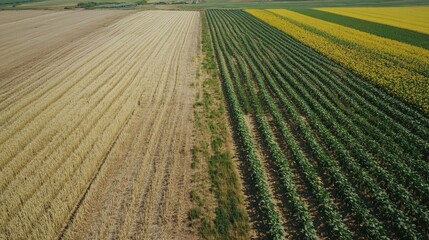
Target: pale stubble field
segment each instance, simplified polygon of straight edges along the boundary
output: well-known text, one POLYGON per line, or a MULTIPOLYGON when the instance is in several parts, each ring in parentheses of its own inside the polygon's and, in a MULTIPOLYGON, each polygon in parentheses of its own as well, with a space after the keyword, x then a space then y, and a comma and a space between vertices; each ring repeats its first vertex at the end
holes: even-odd
POLYGON ((194 84, 200 29, 199 12, 147 11, 143 12, 111 11, 72 11, 36 14, 32 11, 31 16, 0 21, 0 28, 9 34, 0 34, 0 55, 7 57, 0 58, 0 238, 15 239, 50 239, 55 238, 74 239, 163 238, 195 238, 186 223, 190 204, 189 200, 191 151, 193 138, 193 105, 195 98, 194 84), (33 31, 36 27, 43 31, 33 31))

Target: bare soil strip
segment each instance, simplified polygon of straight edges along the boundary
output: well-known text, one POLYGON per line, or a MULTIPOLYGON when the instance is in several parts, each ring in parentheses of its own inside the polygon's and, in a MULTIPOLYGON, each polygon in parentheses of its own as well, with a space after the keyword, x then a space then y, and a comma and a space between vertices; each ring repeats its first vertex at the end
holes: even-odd
MULTIPOLYGON (((6 76, 0 81, 3 86, 0 97, 0 238, 13 239, 49 239, 61 236, 67 239, 117 238, 188 239, 197 238, 189 230, 187 224, 187 214, 190 208, 189 194, 193 120, 192 108, 195 98, 195 90, 191 85, 195 80, 196 64, 193 60, 197 53, 198 36, 200 32, 198 12, 146 11, 127 16, 47 55, 34 65, 27 65, 24 71, 6 76)), ((86 17, 80 16, 80 20, 92 22, 90 14, 86 17)), ((111 11, 101 11, 108 16, 112 17, 111 11)), ((23 31, 27 37, 31 37, 31 31, 23 31)), ((95 15, 103 14, 96 11, 86 11, 95 15)), ((66 12, 70 15, 83 13, 66 12)))

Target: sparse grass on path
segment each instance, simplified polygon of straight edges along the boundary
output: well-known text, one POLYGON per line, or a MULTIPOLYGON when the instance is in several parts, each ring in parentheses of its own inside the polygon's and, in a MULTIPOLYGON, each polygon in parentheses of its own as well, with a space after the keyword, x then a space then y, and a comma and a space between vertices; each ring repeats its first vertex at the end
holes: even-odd
MULTIPOLYGON (((249 220, 244 206, 244 202, 239 181, 239 177, 234 162, 232 147, 232 139, 228 123, 227 115, 225 104, 218 74, 218 70, 213 51, 206 19, 202 13, 202 45, 203 59, 201 72, 199 73, 201 81, 197 86, 197 101, 194 106, 195 119, 196 123, 196 144, 194 148, 194 157, 192 165, 193 169, 198 169, 205 165, 208 171, 209 185, 210 193, 200 185, 190 194, 195 206, 189 213, 189 217, 193 225, 197 228, 204 239, 249 239, 249 220), (209 201, 211 193, 215 197, 214 203, 209 201)), ((200 178, 205 173, 194 175, 194 180, 200 178)))

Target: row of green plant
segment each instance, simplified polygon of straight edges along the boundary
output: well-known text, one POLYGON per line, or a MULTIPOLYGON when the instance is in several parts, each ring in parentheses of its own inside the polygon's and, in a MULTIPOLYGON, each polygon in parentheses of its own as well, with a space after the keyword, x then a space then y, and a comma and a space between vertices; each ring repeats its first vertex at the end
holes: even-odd
MULTIPOLYGON (((325 213, 326 217, 325 217, 330 226, 330 235, 343 239, 351 239, 351 235, 348 229, 343 223, 340 215, 336 213, 335 206, 331 204, 325 205, 331 201, 328 195, 321 185, 319 189, 317 187, 317 179, 318 175, 305 156, 302 152, 299 154, 295 154, 301 166, 303 161, 307 161, 306 168, 302 168, 306 175, 312 174, 312 180, 307 180, 311 187, 312 191, 325 192, 324 194, 316 194, 316 199, 320 198, 320 196, 324 196, 325 199, 321 199, 319 210, 323 212, 323 207, 331 211, 325 213)), ((256 79, 258 83, 259 91, 262 95, 261 98, 265 100, 265 104, 270 108, 271 113, 276 119, 277 124, 282 133, 284 139, 293 150, 293 152, 296 152, 302 151, 296 143, 296 141, 286 126, 278 112, 279 112, 268 93, 263 79, 268 79, 273 84, 277 91, 281 91, 275 86, 274 80, 266 73, 257 74, 260 70, 264 71, 265 70, 253 53, 257 48, 253 47, 249 47, 248 42, 246 42, 246 50, 248 54, 252 56, 255 63, 259 65, 258 69, 253 69, 256 79), (260 75, 262 74, 266 75, 263 77, 260 75)), ((310 138, 310 143, 315 143, 314 139, 311 139, 311 131, 307 129, 305 125, 298 115, 297 111, 289 107, 290 103, 285 103, 290 113, 298 123, 301 128, 305 129, 304 135, 310 138)), ((332 167, 331 172, 337 175, 341 172, 332 167)), ((349 198, 356 198, 353 194, 354 192, 349 190, 347 193, 350 195, 349 198)), ((322 151, 318 145, 312 145, 317 148, 316 152, 318 153, 322 151)), ((339 182, 344 184, 344 177, 339 176, 340 178, 339 182)), ((327 161, 325 154, 323 160, 327 161)), ((282 94, 280 97, 285 98, 282 94)))
MULTIPOLYGON (((384 113, 392 110, 391 104, 400 107, 404 107, 394 101, 391 103, 379 104, 385 102, 375 99, 375 94, 386 100, 396 100, 390 99, 379 92, 371 94, 365 93, 363 88, 353 86, 353 89, 347 89, 347 85, 343 82, 352 83, 356 83, 355 78, 348 79, 354 75, 343 76, 343 73, 338 73, 327 70, 329 61, 322 58, 311 58, 307 52, 294 48, 289 48, 290 54, 281 57, 288 59, 286 62, 304 64, 307 66, 301 70, 307 73, 301 73, 307 77, 309 73, 313 73, 312 80, 317 84, 317 88, 332 102, 340 106, 329 109, 343 112, 343 121, 349 121, 342 124, 346 126, 352 125, 348 118, 353 122, 354 126, 366 126, 358 129, 373 137, 373 141, 386 142, 390 143, 379 147, 385 148, 398 158, 405 155, 411 161, 406 161, 420 171, 422 174, 426 174, 428 169, 428 164, 422 159, 429 148, 428 142, 422 133, 427 134, 429 123, 426 117, 420 115, 411 109, 407 109, 407 114, 394 111, 389 115, 384 113), (351 111, 360 111, 356 114, 351 114, 351 111), (358 96, 363 92, 366 96, 358 96), (377 119, 382 117, 383 121, 377 119), (372 106, 377 103, 378 106, 372 106), (291 58, 294 54, 295 58, 291 58), (360 92, 353 92, 360 90, 360 92)), ((279 51, 286 51, 289 45, 285 44, 280 47, 273 45, 279 51)), ((271 36, 274 42, 284 40, 271 36)), ((366 147, 372 147, 369 143, 366 147)))
MULTIPOLYGON (((408 177, 408 186, 419 192, 423 191, 423 195, 427 195, 427 184, 423 179, 426 179, 429 168, 427 162, 420 160, 424 157, 424 153, 428 151, 428 143, 422 137, 418 136, 421 132, 426 132, 425 124, 409 121, 405 121, 410 129, 406 129, 395 121, 370 105, 366 100, 354 92, 349 90, 345 92, 342 87, 342 81, 350 81, 338 74, 328 71, 317 62, 312 65, 317 59, 309 58, 306 53, 301 51, 294 58, 292 53, 281 57, 288 60, 293 65, 292 70, 298 65, 292 63, 296 62, 307 67, 301 68, 301 74, 294 73, 299 77, 305 76, 313 79, 322 94, 312 89, 312 97, 316 96, 328 104, 327 108, 329 112, 334 112, 333 116, 342 126, 350 131, 360 142, 367 149, 378 158, 384 158, 390 160, 381 162, 386 167, 398 172, 398 175, 408 177), (346 99, 348 107, 338 101, 338 98, 346 99), (359 110, 358 114, 350 114, 351 107, 359 110), (422 179, 412 171, 413 169, 425 177, 422 179), (329 101, 341 106, 339 107, 329 103, 329 101), (383 121, 379 121, 374 115, 378 117, 383 119, 383 121), (342 78, 341 82, 334 78, 342 78), (352 97, 356 98, 360 101, 356 102, 352 97), (386 142, 382 146, 380 142, 386 142), (407 144, 411 141, 414 144, 407 144), (414 183, 417 183, 418 189, 414 183), (406 165, 410 165, 411 169, 406 165)), ((272 37, 274 42, 283 40, 272 37)), ((278 48, 277 51, 283 51, 288 50, 283 48, 278 48)), ((310 86, 306 80, 302 82, 310 86)), ((296 48, 291 51, 297 51, 296 48)))
MULTIPOLYGON (((245 64, 244 60, 240 58, 236 48, 231 47, 231 41, 224 41, 227 48, 223 50, 230 53, 226 55, 227 62, 233 77, 234 81, 238 87, 243 89, 244 84, 249 93, 250 100, 255 117, 258 133, 262 136, 262 140, 268 151, 268 157, 274 161, 282 181, 282 186, 285 190, 285 194, 290 198, 294 214, 298 217, 298 226, 303 229, 300 234, 300 237, 306 239, 317 239, 316 231, 314 226, 308 209, 299 197, 297 189, 294 183, 292 172, 289 165, 288 160, 275 139, 274 135, 265 116, 263 107, 253 88, 252 78, 249 74, 249 67, 245 64), (234 64, 229 54, 234 55, 238 64, 234 64), (243 78, 244 82, 240 80, 243 78)), ((223 34, 225 37, 227 34, 223 34)))
MULTIPOLYGON (((310 163, 313 158, 321 170, 324 181, 332 183, 335 188, 333 196, 343 200, 354 217, 356 222, 364 231, 367 237, 382 239, 388 236, 386 230, 391 230, 399 236, 409 239, 418 239, 426 233, 429 221, 427 201, 428 191, 427 173, 429 168, 423 157, 428 148, 428 140, 420 134, 428 131, 428 118, 390 95, 361 81, 354 81, 357 77, 346 70, 342 70, 332 62, 292 39, 241 11, 229 11, 211 10, 210 14, 216 19, 215 23, 221 37, 222 55, 232 80, 233 91, 240 100, 242 109, 248 109, 256 121, 264 145, 270 157, 274 161, 283 181, 291 179, 290 171, 281 164, 289 160, 279 148, 278 140, 285 143, 306 178, 309 187, 320 201, 317 205, 328 223, 330 235, 346 239, 352 236, 344 224, 328 193, 321 183, 318 189, 316 182, 318 175, 316 168, 310 163), (273 119, 272 123, 267 121, 263 114, 269 114, 273 119), (280 140, 275 138, 274 131, 279 131, 280 140), (297 133, 293 133, 290 123, 293 123, 297 133), (302 148, 309 149, 310 153, 304 152, 302 148)), ((294 201, 293 182, 284 185, 290 199, 294 201)), ((311 226, 311 219, 299 217, 302 225, 311 226)), ((315 236, 312 228, 304 228, 308 232, 302 236, 315 236)), ((306 216, 305 208, 300 216, 306 216)), ((296 209, 299 204, 290 207, 296 209)))
POLYGON ((207 11, 207 17, 211 32, 214 47, 221 75, 224 92, 229 109, 234 129, 237 135, 242 157, 248 162, 252 176, 252 180, 255 185, 258 202, 259 207, 266 221, 266 225, 268 229, 267 234, 269 239, 285 239, 285 233, 281 223, 280 216, 276 209, 272 194, 264 175, 263 169, 254 144, 255 144, 250 134, 249 129, 244 118, 244 114, 236 95, 230 73, 227 66, 226 59, 223 50, 225 47, 224 43, 221 39, 221 32, 211 11, 207 11))
MULTIPOLYGON (((298 226, 302 229, 300 238, 310 239, 317 238, 312 220, 307 209, 296 192, 296 188, 291 171, 288 165, 288 161, 276 142, 268 123, 264 116, 264 112, 261 104, 254 90, 249 75, 245 72, 250 71, 259 84, 262 80, 262 77, 254 64, 245 53, 247 50, 238 46, 231 47, 233 42, 237 42, 240 40, 230 39, 234 36, 242 34, 239 30, 228 31, 237 26, 237 22, 232 25, 227 21, 224 21, 222 27, 225 31, 223 35, 231 37, 226 41, 229 46, 229 52, 237 59, 246 83, 240 83, 240 76, 236 75, 234 79, 237 81, 237 85, 246 84, 247 88, 250 93, 252 99, 253 109, 255 109, 255 118, 263 140, 267 146, 270 157, 275 163, 277 170, 283 181, 283 187, 288 197, 293 204, 292 208, 299 222, 298 226), (243 66, 243 62, 240 58, 240 52, 247 63, 250 64, 248 68, 243 66)), ((294 140, 291 136, 289 131, 281 131, 286 136, 288 136, 289 144, 292 148, 292 152, 305 176, 311 188, 316 194, 316 198, 319 202, 319 210, 324 213, 326 221, 332 230, 333 236, 351 239, 351 235, 342 222, 341 217, 335 207, 325 190, 318 179, 318 174, 294 140)), ((225 12, 218 12, 219 19, 228 19, 228 15, 224 16, 225 12)), ((279 111, 274 111, 273 115, 276 120, 281 119, 279 111)), ((273 108, 274 104, 271 101, 267 102, 263 101, 273 108)), ((286 129, 283 120, 280 120, 284 130, 286 129)), ((267 90, 259 88, 260 93, 267 90)))
MULTIPOLYGON (((304 68, 296 65, 292 66, 281 66, 280 71, 285 70, 295 74, 300 82, 296 86, 301 89, 301 95, 304 88, 309 89, 309 94, 307 93, 307 98, 320 114, 325 124, 330 125, 335 124, 335 129, 345 128, 347 131, 339 133, 338 137, 343 142, 359 146, 361 141, 363 143, 369 142, 370 144, 353 149, 357 154, 357 158, 367 164, 364 166, 371 166, 377 169, 375 172, 382 172, 384 179, 392 177, 378 166, 373 165, 372 161, 364 162, 368 159, 376 160, 375 156, 378 158, 383 158, 387 160, 382 162, 384 168, 391 170, 397 175, 403 177, 408 178, 408 182, 404 182, 400 181, 410 187, 417 186, 416 190, 420 192, 422 200, 427 202, 427 184, 419 175, 415 173, 402 161, 394 156, 384 149, 377 141, 371 140, 368 141, 367 135, 364 136, 358 126, 349 120, 346 115, 341 112, 327 100, 325 96, 323 95, 306 80, 308 77, 317 81, 321 78, 325 80, 330 75, 324 75, 319 72, 315 75, 308 71, 318 71, 309 66, 304 68), (320 112, 321 107, 320 102, 329 111, 320 112), (361 150, 365 148, 372 151, 373 155, 361 150), (300 69, 301 73, 297 73, 296 69, 300 69)), ((281 59, 286 59, 285 63, 286 65, 290 62, 294 62, 302 59, 292 59, 288 56, 282 56, 281 59)), ((381 132, 377 128, 373 128, 367 134, 374 132, 381 132)), ((389 150, 395 151, 399 146, 394 146, 394 148, 389 148, 389 150)), ((322 82, 318 89, 325 87, 322 82)), ((380 135, 373 134, 376 140, 380 135)), ((404 142, 402 146, 410 146, 404 142)), ((396 156, 401 156, 402 152, 396 156)), ((370 125, 364 127, 373 127, 370 125)), ((329 95, 329 91, 325 94, 329 95)), ((269 49, 264 51, 270 51, 269 49)), ((305 64, 305 62, 300 63, 305 64)))
MULTIPOLYGON (((313 99, 317 96, 316 100, 322 101, 324 97, 317 93, 319 92, 308 83, 308 79, 320 79, 320 76, 314 76, 311 78, 304 78, 305 74, 302 74, 309 68, 303 63, 304 68, 300 68, 302 72, 296 72, 297 66, 291 66, 279 65, 278 70, 287 72, 276 79, 286 78, 291 80, 291 76, 287 76, 287 73, 292 73, 294 72, 299 81, 295 82, 295 87, 300 89, 299 96, 307 96, 307 102, 310 102, 313 108, 312 110, 318 112, 320 116, 326 125, 325 126, 334 129, 335 136, 341 143, 345 143, 356 146, 350 150, 354 158, 358 159, 365 169, 369 168, 369 172, 373 174, 374 179, 378 180, 389 192, 398 205, 404 207, 406 212, 410 212, 414 219, 419 219, 415 222, 424 227, 427 226, 427 211, 426 207, 420 206, 401 185, 397 185, 389 174, 370 160, 376 160, 371 155, 365 152, 363 146, 359 146, 359 142, 355 141, 352 136, 349 135, 347 131, 337 131, 342 128, 347 129, 349 122, 340 127, 333 118, 326 118, 331 112, 335 113, 330 116, 336 116, 335 107, 323 112, 319 110, 323 108, 313 99), (310 94, 303 92, 303 90, 310 89, 310 94), (383 184, 387 182, 389 184, 383 184)), ((422 179, 417 177, 412 179, 409 183, 412 187, 412 182, 416 182, 420 189, 426 189, 425 185, 427 185, 422 179)), ((361 183, 360 174, 365 172, 364 170, 354 169, 351 173, 357 176, 357 184, 361 183)), ((401 212, 395 212, 396 216, 392 219, 407 219, 405 216, 401 217, 401 212)), ((397 159, 388 158, 387 156, 380 156, 384 158, 386 163, 390 163, 397 159)), ((284 60, 286 56, 278 56, 279 60, 284 60)), ((290 62, 292 63, 295 61, 283 61, 286 65, 290 62)), ((372 183, 372 190, 378 187, 372 183)), ((264 62, 272 62, 271 57, 264 62)), ((347 159, 343 154, 339 159, 347 159)), ((368 139, 359 139, 366 143, 368 139)), ((386 205, 386 202, 380 204, 382 207, 386 205)), ((403 164, 396 169, 404 168, 403 164)), ((344 123, 347 118, 344 117, 342 121, 344 123)), ((397 173, 398 176, 402 176, 403 173, 397 173)), ((427 202, 424 197, 422 203, 427 202)), ((322 103, 329 105, 326 101, 322 103)), ((275 51, 276 54, 281 51, 275 51)), ((343 161, 349 163, 352 161, 343 161)), ((363 181, 367 184, 371 183, 363 181)), ((355 131, 360 131, 355 128, 355 131)), ((269 51, 267 48, 265 51, 269 51)), ((398 231, 404 231, 400 229, 398 231)), ((305 108, 301 106, 300 108, 305 108)))

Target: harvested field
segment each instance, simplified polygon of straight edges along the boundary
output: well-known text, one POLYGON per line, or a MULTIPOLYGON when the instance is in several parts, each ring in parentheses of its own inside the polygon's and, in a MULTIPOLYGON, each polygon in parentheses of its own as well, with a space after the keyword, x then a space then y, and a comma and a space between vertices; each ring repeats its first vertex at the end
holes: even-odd
MULTIPOLYGON (((5 75, 12 75, 13 72, 22 71, 22 69, 15 69, 25 64, 31 62, 35 65, 49 53, 59 49, 61 47, 71 43, 101 27, 106 26, 126 15, 132 13, 129 11, 31 11, 5 11, 0 14, 0 54, 2 57, 0 61, 0 78, 4 79, 5 75)), ((65 52, 57 51, 60 56, 65 52)))
POLYGON ((53 13, 52 11, 36 10, 29 10, 24 12, 22 11, 3 11, 0 15, 0 24, 11 23, 9 22, 19 21, 24 19, 37 17, 43 15, 51 13, 53 13))
MULTIPOLYGON (((186 228, 186 217, 190 207, 189 196, 193 117, 192 107, 195 97, 195 89, 191 86, 195 79, 195 68, 193 60, 197 52, 199 28, 199 12, 146 11, 132 14, 121 19, 49 54, 36 64, 19 73, 1 78, 0 113, 0 238, 15 239, 50 239, 54 238, 77 239, 136 238, 169 239, 174 238, 191 239, 196 237, 186 228)), ((109 14, 109 11, 87 11, 89 15, 109 14)))

